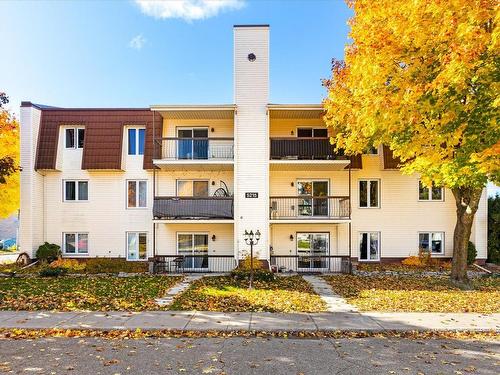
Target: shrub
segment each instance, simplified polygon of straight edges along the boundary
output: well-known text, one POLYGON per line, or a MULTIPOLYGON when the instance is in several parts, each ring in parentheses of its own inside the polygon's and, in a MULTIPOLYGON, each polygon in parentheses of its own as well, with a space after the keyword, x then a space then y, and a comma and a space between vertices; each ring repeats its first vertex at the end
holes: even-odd
POLYGON ((404 259, 401 263, 402 263, 402 265, 410 267, 422 267, 421 259, 417 256, 409 256, 409 257, 404 259))
POLYGON ((47 242, 46 242, 38 248, 36 254, 36 258, 42 262, 47 262, 49 263, 57 259, 61 256, 61 251, 59 246, 55 244, 51 244, 47 242))
POLYGON ((80 273, 84 272, 86 268, 86 264, 84 261, 80 261, 75 259, 66 259, 60 258, 50 263, 50 267, 53 268, 61 268, 71 273, 80 273))
MULTIPOLYGON (((266 282, 275 280, 275 274, 268 270, 260 268, 262 269, 254 269, 254 281, 262 281, 266 282)), ((249 281, 250 279, 251 270, 249 269, 237 268, 231 272, 231 276, 234 280, 243 281, 249 281)))
POLYGON ((39 271, 39 275, 42 277, 56 277, 61 276, 67 273, 66 269, 60 267, 56 267, 44 266, 39 271))
POLYGON ((473 242, 469 241, 468 243, 467 254, 467 263, 468 265, 472 265, 476 259, 477 255, 477 251, 473 242))
MULTIPOLYGON (((252 258, 248 254, 240 263, 238 268, 240 269, 249 270, 251 269, 252 258)), ((262 269, 264 268, 262 263, 257 257, 253 257, 253 266, 254 270, 258 269, 262 269)))
POLYGON ((86 260, 85 267, 86 272, 91 274, 96 273, 117 273, 121 272, 132 273, 142 273, 148 271, 148 266, 147 262, 130 262, 123 259, 99 258, 93 258, 86 260))
POLYGON ((489 197, 488 200, 488 262, 500 264, 500 195, 498 194, 493 197, 489 197))

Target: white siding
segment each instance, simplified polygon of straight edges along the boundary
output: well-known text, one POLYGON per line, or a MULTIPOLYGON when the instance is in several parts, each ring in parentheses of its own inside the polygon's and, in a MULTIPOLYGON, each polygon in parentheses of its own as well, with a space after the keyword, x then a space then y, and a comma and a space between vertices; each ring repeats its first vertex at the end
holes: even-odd
POLYGON ((237 111, 235 118, 235 165, 234 169, 235 181, 235 250, 239 256, 248 249, 243 240, 243 234, 245 230, 260 230, 262 234, 260 241, 254 249, 257 255, 263 259, 267 259, 269 254, 268 223, 268 210, 269 152, 267 106, 269 94, 269 27, 235 27, 234 32, 234 92, 237 111), (245 198, 245 192, 258 192, 258 198, 245 198), (256 60, 252 62, 247 59, 250 53, 255 54, 256 60))

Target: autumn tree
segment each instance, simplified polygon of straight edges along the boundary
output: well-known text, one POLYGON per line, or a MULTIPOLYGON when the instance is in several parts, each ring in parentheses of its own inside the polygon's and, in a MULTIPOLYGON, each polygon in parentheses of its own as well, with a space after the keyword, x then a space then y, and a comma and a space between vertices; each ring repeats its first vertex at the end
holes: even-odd
POLYGON ((351 43, 345 48, 345 61, 333 61, 332 76, 325 84, 328 89, 328 96, 324 103, 326 112, 325 120, 333 131, 332 143, 350 154, 360 153, 370 146, 387 145, 401 161, 400 168, 403 174, 418 173, 426 186, 433 184, 451 189, 455 198, 457 219, 455 228, 451 279, 458 283, 467 283, 466 263, 468 243, 474 218, 482 192, 488 180, 500 183, 500 128, 498 123, 500 99, 498 95, 500 87, 500 36, 498 30, 499 14, 497 0, 347 0, 348 6, 354 10, 354 17, 349 21, 351 43))
POLYGON ((14 212, 19 206, 19 123, 3 106, 8 103, 8 99, 5 93, 0 92, 0 219, 8 216, 14 212))

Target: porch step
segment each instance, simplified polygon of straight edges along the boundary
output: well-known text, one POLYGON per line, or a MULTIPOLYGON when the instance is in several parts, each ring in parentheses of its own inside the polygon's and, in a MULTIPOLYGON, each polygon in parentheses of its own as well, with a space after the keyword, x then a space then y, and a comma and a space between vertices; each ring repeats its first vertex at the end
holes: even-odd
POLYGON ((316 293, 320 296, 322 300, 326 303, 328 312, 354 312, 358 311, 356 307, 350 304, 343 298, 334 292, 325 280, 320 277, 311 275, 303 275, 303 277, 313 288, 316 293))
POLYGON ((189 275, 184 277, 182 281, 178 284, 174 285, 173 287, 169 289, 164 297, 156 299, 155 301, 158 305, 163 307, 168 306, 172 303, 176 295, 183 293, 193 282, 197 280, 202 278, 202 275, 189 275))

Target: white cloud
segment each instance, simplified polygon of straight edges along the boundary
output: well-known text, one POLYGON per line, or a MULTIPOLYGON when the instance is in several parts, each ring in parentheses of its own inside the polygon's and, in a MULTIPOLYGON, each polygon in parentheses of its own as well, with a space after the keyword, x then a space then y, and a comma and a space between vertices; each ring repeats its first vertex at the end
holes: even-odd
POLYGON ((142 34, 139 34, 132 38, 129 43, 129 47, 134 49, 139 50, 143 47, 147 40, 148 39, 144 38, 142 34))
POLYGON ((204 19, 216 16, 220 12, 228 10, 238 10, 245 6, 245 0, 158 0, 134 0, 144 14, 160 19, 175 18, 180 18, 189 21, 204 19))

